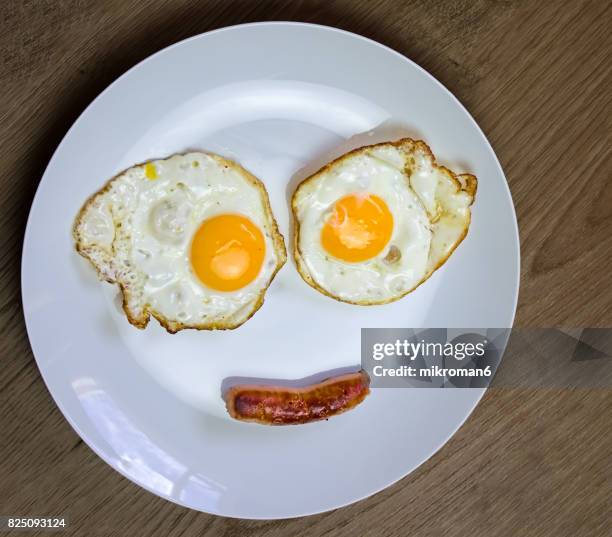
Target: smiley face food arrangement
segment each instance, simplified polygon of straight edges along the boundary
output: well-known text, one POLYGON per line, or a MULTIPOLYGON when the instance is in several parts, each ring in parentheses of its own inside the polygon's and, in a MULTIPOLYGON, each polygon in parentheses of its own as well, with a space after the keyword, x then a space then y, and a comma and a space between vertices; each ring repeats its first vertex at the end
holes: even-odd
MULTIPOLYGON (((273 214, 264 184, 236 163, 211 153, 191 152, 135 165, 114 177, 84 203, 74 222, 73 233, 76 251, 93 265, 100 279, 117 285, 122 295, 123 311, 131 324, 143 330, 153 316, 170 334, 185 329, 209 330, 238 328, 260 309, 269 285, 286 260, 286 248, 273 214)), ((447 259, 467 234, 477 182, 473 175, 455 173, 438 164, 425 142, 406 139, 358 148, 338 158, 301 183, 291 197, 294 231, 293 253, 298 271, 306 283, 330 298, 356 305, 377 305, 400 299, 430 277, 447 259)), ((369 395, 369 379, 364 371, 333 377, 318 384, 297 388, 258 384, 234 386, 223 395, 229 415, 237 420, 272 425, 298 424, 328 418, 357 406, 369 395)))
POLYGON ((299 185, 292 198, 295 230, 294 255, 299 272, 307 283, 322 293, 337 300, 358 305, 375 305, 395 301, 412 291, 442 265, 467 234, 477 183, 476 177, 468 174, 458 175, 436 163, 433 155, 424 141, 402 140, 364 147, 347 153, 326 166, 299 185))

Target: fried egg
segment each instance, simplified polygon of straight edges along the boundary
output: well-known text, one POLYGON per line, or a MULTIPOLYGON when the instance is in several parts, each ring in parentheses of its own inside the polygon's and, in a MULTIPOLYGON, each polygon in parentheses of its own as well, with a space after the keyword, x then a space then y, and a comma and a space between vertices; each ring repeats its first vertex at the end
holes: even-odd
POLYGON ((303 279, 318 291, 340 301, 362 305, 384 304, 403 297, 422 283, 445 262, 467 233, 471 218, 471 209, 477 186, 476 176, 468 174, 458 175, 437 164, 431 151, 425 142, 403 139, 360 148, 341 156, 301 183, 292 197, 292 208, 294 219, 294 255, 297 267, 303 279))
POLYGON ((101 279, 117 284, 123 296, 123 309, 130 323, 144 329, 152 316, 171 333, 187 328, 204 329, 229 329, 238 327, 257 311, 263 302, 264 295, 274 276, 287 259, 284 241, 278 230, 265 188, 260 181, 237 164, 216 155, 193 152, 134 166, 116 176, 86 202, 76 219, 73 232, 77 251, 94 265, 101 279))

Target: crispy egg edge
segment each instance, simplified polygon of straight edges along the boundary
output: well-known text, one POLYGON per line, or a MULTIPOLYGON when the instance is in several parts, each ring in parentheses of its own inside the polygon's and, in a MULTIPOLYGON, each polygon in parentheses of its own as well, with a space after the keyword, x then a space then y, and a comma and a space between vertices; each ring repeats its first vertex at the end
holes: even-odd
POLYGON ((286 262, 287 254, 284 238, 280 232, 270 204, 268 193, 262 181, 235 162, 215 154, 202 151, 189 151, 182 153, 175 153, 161 159, 154 158, 131 166, 121 171, 108 180, 101 189, 90 196, 84 203, 76 217, 73 225, 72 233, 77 253, 87 259, 97 272, 98 278, 111 284, 117 284, 122 296, 122 308, 130 324, 140 329, 146 328, 152 315, 168 333, 173 334, 185 329, 206 330, 234 330, 249 320, 263 305, 265 295, 275 276, 286 262), (217 322, 194 324, 187 324, 171 320, 145 303, 141 317, 133 315, 128 308, 129 290, 124 283, 115 279, 104 273, 103 268, 97 265, 82 244, 78 229, 87 210, 96 199, 109 191, 112 186, 113 182, 129 170, 140 166, 144 166, 149 162, 168 160, 174 156, 184 156, 193 153, 199 153, 212 158, 220 164, 228 166, 241 175, 259 191, 265 214, 270 224, 270 231, 277 260, 276 266, 264 288, 260 292, 257 299, 248 315, 239 322, 217 322))
POLYGON ((293 228, 293 243, 292 251, 298 272, 304 281, 310 286, 324 295, 340 302, 354 305, 367 306, 383 305, 397 301, 409 294, 421 285, 448 260, 451 255, 467 235, 471 221, 471 210, 468 208, 467 219, 464 231, 455 243, 450 247, 446 256, 442 259, 412 288, 396 296, 382 300, 354 301, 343 299, 329 292, 323 288, 311 277, 301 253, 299 245, 300 224, 298 216, 297 198, 301 189, 307 184, 317 180, 320 175, 327 172, 348 158, 364 153, 372 148, 389 146, 398 148, 408 154, 418 150, 423 151, 431 160, 432 166, 441 171, 450 178, 457 188, 456 192, 462 191, 468 194, 471 199, 469 206, 473 204, 477 189, 477 176, 470 174, 456 174, 444 166, 437 164, 435 157, 429 146, 423 140, 414 140, 410 138, 403 138, 395 141, 384 142, 360 147, 350 151, 329 162, 316 172, 302 181, 294 191, 291 201, 293 228))

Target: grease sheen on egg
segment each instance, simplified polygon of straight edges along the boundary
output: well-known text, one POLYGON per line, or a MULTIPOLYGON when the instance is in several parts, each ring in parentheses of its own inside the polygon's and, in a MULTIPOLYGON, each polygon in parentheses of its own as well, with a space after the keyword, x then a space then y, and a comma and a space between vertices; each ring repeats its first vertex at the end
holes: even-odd
POLYGON ((75 222, 74 234, 77 251, 93 264, 102 279, 118 284, 123 295, 123 308, 130 322, 142 329, 153 315, 170 333, 186 328, 209 329, 235 328, 244 322, 261 306, 266 289, 286 258, 283 238, 278 231, 264 186, 259 180, 235 163, 215 155, 193 152, 135 166, 119 174, 85 203, 75 222))

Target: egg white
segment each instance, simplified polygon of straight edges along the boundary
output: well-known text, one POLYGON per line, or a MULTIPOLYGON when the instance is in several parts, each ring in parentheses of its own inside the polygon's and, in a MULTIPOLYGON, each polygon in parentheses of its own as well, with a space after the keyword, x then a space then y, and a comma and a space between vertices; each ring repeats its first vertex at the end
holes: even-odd
POLYGON ((401 298, 420 284, 445 261, 467 232, 471 218, 470 207, 473 201, 476 187, 476 177, 469 175, 457 176, 445 168, 437 165, 427 145, 423 142, 405 139, 398 141, 369 146, 350 152, 329 164, 299 185, 292 199, 295 227, 294 255, 298 269, 306 282, 325 294, 342 301, 365 305, 386 303, 401 298), (393 217, 393 231, 388 244, 377 256, 362 262, 352 263, 336 258, 322 248, 321 231, 338 199, 351 194, 374 194, 385 201, 393 217))
POLYGON ((74 230, 77 250, 92 262, 104 280, 119 284, 124 296, 124 309, 131 323, 139 327, 145 327, 151 314, 171 332, 186 328, 235 328, 248 319, 261 304, 265 291, 273 277, 285 260, 284 244, 276 226, 263 185, 238 165, 215 155, 193 152, 132 167, 117 176, 88 201, 77 218, 74 230), (218 291, 205 286, 194 273, 190 259, 190 247, 193 236, 203 221, 221 214, 239 214, 247 217, 262 230, 265 243, 264 261, 257 277, 245 287, 231 292, 218 291))

